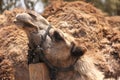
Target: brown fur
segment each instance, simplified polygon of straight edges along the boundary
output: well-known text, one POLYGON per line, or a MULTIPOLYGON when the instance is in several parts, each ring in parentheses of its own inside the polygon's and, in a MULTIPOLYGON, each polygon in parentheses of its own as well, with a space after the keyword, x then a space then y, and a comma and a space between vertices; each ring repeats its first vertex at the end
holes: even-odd
POLYGON ((5 17, 1 20, 4 21, 3 24, 0 25, 0 53, 0 80, 29 80, 28 66, 27 63, 27 44, 28 42, 27 37, 25 33, 25 32, 18 28, 16 26, 13 22, 15 18, 16 13, 20 13, 24 11, 16 9, 15 10, 10 12, 11 11, 7 11, 2 14, 4 15, 0 15, 1 17, 5 17))
MULTIPOLYGON (((113 30, 108 23, 107 20, 103 14, 98 10, 89 4, 88 3, 80 2, 76 2, 66 3, 66 2, 53 7, 54 3, 46 9, 44 15, 47 19, 48 20, 42 19, 43 22, 40 25, 40 27, 46 26, 49 24, 44 24, 44 21, 49 21, 54 27, 50 31, 50 33, 51 37, 56 30, 64 40, 65 41, 58 42, 54 42, 50 40, 52 38, 47 38, 44 45, 45 50, 44 51, 48 60, 54 65, 56 66, 63 67, 69 66, 69 65, 74 63, 75 57, 71 56, 70 51, 72 43, 74 43, 76 48, 77 47, 87 51, 82 55, 74 66, 74 70, 66 72, 59 72, 57 76, 57 80, 104 80, 104 78, 108 80, 112 78, 116 80, 119 78, 120 68, 119 62, 120 60, 120 54, 119 56, 120 48, 120 39, 119 35, 120 33, 117 29, 113 30)), ((27 32, 28 28, 26 28, 28 26, 18 25, 13 24, 13 21, 15 18, 16 13, 20 13, 25 11, 14 10, 16 11, 10 12, 5 12, 0 18, 5 17, 0 24, 0 34, 0 49, 1 53, 0 54, 0 58, 3 62, 0 62, 0 66, 3 66, 7 64, 8 68, 4 68, 6 67, 0 68, 3 72, 4 73, 0 74, 0 79, 21 80, 29 80, 29 76, 27 62, 27 52, 28 48, 27 46, 28 40, 26 34, 23 30, 22 30, 17 27, 25 27, 27 34, 30 34, 27 32)), ((31 32, 35 29, 36 32, 36 28, 31 28, 33 29, 29 29, 30 31, 31 32)))
POLYGON ((92 58, 94 62, 93 62, 98 69, 99 67, 100 72, 103 72, 103 75, 108 79, 113 78, 117 79, 120 75, 119 76, 120 69, 119 71, 120 64, 119 66, 120 59, 120 55, 119 57, 120 51, 120 38, 119 36, 120 32, 118 26, 114 27, 112 26, 116 25, 116 22, 118 25, 118 21, 119 17, 113 17, 113 19, 111 17, 107 17, 107 19, 104 14, 99 10, 95 8, 89 4, 83 3, 85 2, 75 1, 77 2, 66 3, 68 2, 60 3, 54 3, 50 5, 46 8, 44 13, 43 16, 52 24, 57 28, 61 29, 62 31, 71 35, 75 38, 75 41, 77 45, 82 46, 82 45, 86 47, 87 51, 85 54, 85 55, 90 56, 91 60, 92 58), (115 55, 117 56, 115 59, 115 55), (113 20, 114 18, 116 20, 113 20), (116 66, 116 67, 113 66, 117 65, 116 66))

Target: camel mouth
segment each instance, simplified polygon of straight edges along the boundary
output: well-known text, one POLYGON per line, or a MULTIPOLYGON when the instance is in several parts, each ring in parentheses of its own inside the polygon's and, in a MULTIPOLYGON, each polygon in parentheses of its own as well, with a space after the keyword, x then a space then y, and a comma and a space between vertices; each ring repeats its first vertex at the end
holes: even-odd
POLYGON ((16 20, 15 18, 14 23, 20 25, 18 24, 25 26, 23 27, 27 27, 31 28, 35 26, 33 22, 34 21, 31 15, 30 15, 26 13, 21 13, 16 15, 16 20))

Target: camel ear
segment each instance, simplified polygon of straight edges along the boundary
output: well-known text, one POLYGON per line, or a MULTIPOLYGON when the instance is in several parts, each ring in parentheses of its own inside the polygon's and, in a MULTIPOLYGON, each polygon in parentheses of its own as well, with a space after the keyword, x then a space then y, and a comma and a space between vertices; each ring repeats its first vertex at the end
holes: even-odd
POLYGON ((86 50, 78 46, 79 47, 75 46, 74 46, 71 51, 71 55, 74 57, 79 57, 83 55, 84 55, 84 54, 86 50))

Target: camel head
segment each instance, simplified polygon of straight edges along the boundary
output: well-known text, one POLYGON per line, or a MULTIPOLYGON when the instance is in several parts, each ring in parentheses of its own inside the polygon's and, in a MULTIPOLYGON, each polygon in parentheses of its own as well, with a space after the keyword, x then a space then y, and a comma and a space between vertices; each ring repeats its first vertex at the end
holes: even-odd
POLYGON ((52 65, 62 67, 66 67, 74 63, 76 59, 77 58, 81 57, 85 52, 85 50, 79 45, 77 45, 72 36, 66 33, 64 33, 59 29, 58 29, 53 26, 44 18, 40 15, 36 13, 32 12, 25 12, 27 13, 22 13, 17 15, 16 18, 16 23, 18 23, 22 26, 19 27, 21 28, 27 33, 29 41, 29 43, 34 42, 35 45, 42 45, 39 47, 42 47, 45 57, 47 58, 52 65))

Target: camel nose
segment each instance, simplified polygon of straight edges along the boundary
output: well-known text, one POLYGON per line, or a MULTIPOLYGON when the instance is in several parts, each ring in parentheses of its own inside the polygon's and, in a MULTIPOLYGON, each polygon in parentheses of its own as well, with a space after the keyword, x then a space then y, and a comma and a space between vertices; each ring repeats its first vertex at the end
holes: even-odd
POLYGON ((16 18, 18 21, 26 22, 30 20, 32 20, 32 18, 29 14, 25 13, 20 13, 22 14, 18 14, 17 13, 16 18))
POLYGON ((21 13, 16 15, 16 19, 13 21, 16 23, 20 23, 26 25, 33 26, 37 26, 34 24, 34 20, 33 19, 29 14, 25 13, 21 13))

